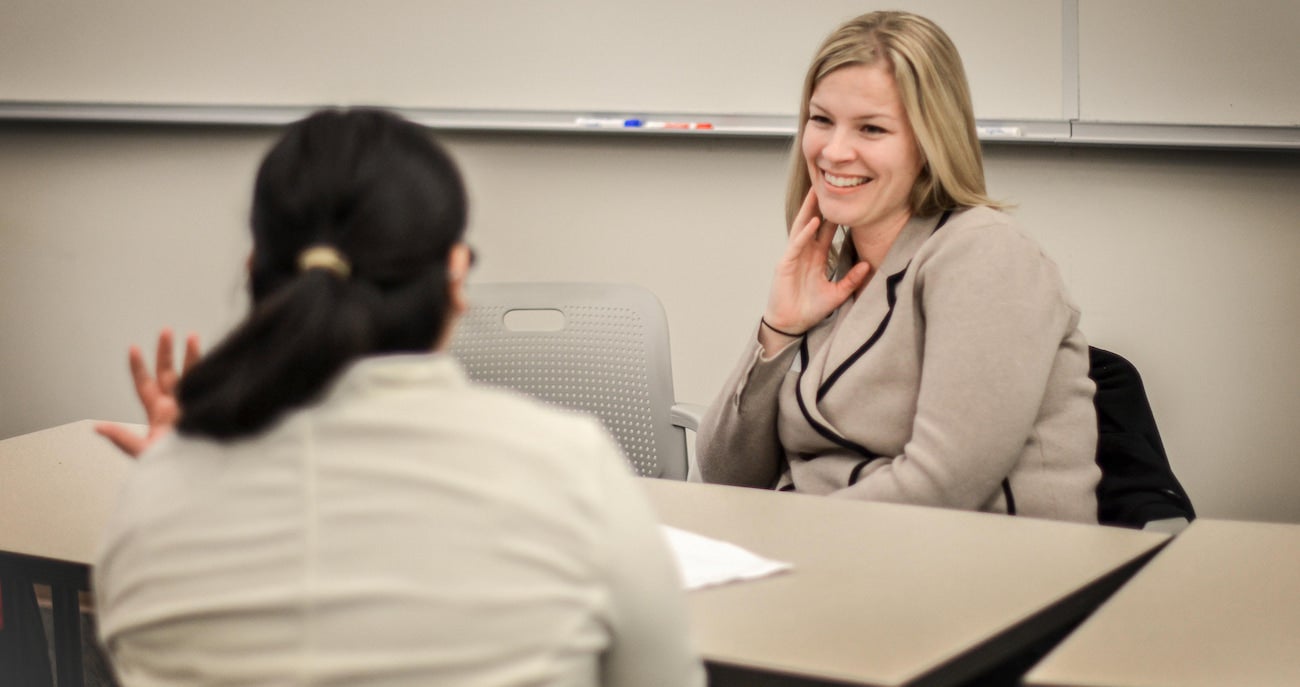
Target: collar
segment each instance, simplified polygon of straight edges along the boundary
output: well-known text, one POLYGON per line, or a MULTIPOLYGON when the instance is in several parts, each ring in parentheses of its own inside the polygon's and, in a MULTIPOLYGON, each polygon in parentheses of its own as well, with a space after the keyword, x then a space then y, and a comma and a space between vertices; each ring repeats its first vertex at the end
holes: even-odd
MULTIPOLYGON (((877 272, 889 276, 904 270, 925 242, 949 219, 951 211, 923 217, 913 217, 909 219, 894 241, 887 253, 884 261, 877 272)), ((841 256, 836 265, 835 276, 837 280, 855 264, 858 259, 851 240, 846 233, 842 245, 841 256)))
POLYGON ((448 352, 410 353, 372 356, 359 359, 341 373, 325 397, 324 402, 329 403, 338 398, 387 390, 399 390, 405 388, 454 388, 467 386, 470 382, 457 360, 448 352))
POLYGON ((947 218, 944 213, 923 217, 911 217, 891 246, 879 271, 885 275, 891 275, 905 270, 920 249, 939 227, 942 218, 947 218))

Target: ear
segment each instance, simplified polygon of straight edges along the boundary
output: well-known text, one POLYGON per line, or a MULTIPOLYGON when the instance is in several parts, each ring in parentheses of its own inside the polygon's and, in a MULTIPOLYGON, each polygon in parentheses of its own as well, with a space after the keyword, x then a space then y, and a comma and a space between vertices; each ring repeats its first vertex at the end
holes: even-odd
POLYGON ((449 254, 447 267, 448 279, 449 299, 453 313, 458 315, 464 312, 468 307, 464 292, 465 284, 469 272, 471 261, 471 251, 467 243, 461 242, 453 246, 449 254))

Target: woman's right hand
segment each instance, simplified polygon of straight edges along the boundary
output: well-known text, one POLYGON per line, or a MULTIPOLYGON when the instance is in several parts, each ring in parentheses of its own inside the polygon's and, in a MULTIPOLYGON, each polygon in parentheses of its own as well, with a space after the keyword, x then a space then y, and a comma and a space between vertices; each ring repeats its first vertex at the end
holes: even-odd
POLYGON ((816 194, 810 190, 791 228, 786 250, 776 268, 767 306, 763 319, 770 326, 761 328, 760 341, 766 350, 774 350, 769 342, 781 347, 791 339, 774 330, 801 335, 819 323, 849 298, 865 280, 870 270, 869 262, 861 261, 838 281, 831 281, 827 275, 827 259, 836 228, 820 216, 816 194))
POLYGON ((100 423, 95 426, 95 431, 111 441, 123 452, 133 457, 137 457, 172 428, 179 419, 180 409, 175 396, 175 391, 181 375, 188 371, 200 357, 200 347, 198 337, 192 334, 187 337, 181 373, 176 372, 173 361, 173 336, 170 329, 163 329, 159 336, 156 353, 154 373, 150 374, 139 347, 131 346, 129 354, 129 365, 137 395, 148 419, 147 434, 142 437, 135 434, 130 428, 113 423, 100 423))

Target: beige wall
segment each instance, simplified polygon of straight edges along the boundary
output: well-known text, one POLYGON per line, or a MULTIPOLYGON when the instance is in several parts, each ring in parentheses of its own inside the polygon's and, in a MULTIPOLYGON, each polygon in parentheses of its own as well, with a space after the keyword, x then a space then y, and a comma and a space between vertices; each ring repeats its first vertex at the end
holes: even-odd
MULTIPOLYGON (((1003 146, 987 152, 992 193, 1020 205, 1016 213, 1057 259, 1084 313, 1083 325, 1092 342, 1129 356, 1144 374, 1174 466, 1204 516, 1300 522, 1300 362, 1293 353, 1300 336, 1300 274, 1291 263, 1300 255, 1300 153, 1003 146)), ((0 438, 86 417, 139 420, 123 363, 127 345, 146 341, 165 323, 215 339, 243 308, 241 269, 248 246, 243 228, 253 168, 275 132, 265 129, 0 124, 0 438)), ((471 237, 482 258, 476 280, 600 280, 640 282, 659 294, 671 320, 678 399, 705 403, 712 397, 762 309, 770 268, 784 241, 779 211, 787 151, 780 140, 459 134, 443 137, 465 168, 474 204, 471 237)))

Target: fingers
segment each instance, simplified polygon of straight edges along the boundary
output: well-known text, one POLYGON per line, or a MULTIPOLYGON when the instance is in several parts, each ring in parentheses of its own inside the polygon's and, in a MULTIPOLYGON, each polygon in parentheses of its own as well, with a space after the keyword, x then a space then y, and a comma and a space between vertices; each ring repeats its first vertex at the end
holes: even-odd
POLYGON ((818 200, 816 194, 810 189, 794 219, 789 231, 789 235, 793 236, 813 218, 819 216, 818 200))
MULTIPOLYGON (((173 349, 173 335, 170 329, 163 329, 159 336, 155 357, 155 369, 150 371, 139 347, 133 346, 129 348, 129 368, 138 398, 152 423, 154 419, 174 396, 181 375, 175 369, 173 349)), ((196 363, 200 356, 199 340, 196 335, 192 334, 187 337, 183 368, 188 369, 196 363)))
POLYGON ((837 232, 838 226, 824 220, 822 224, 825 230, 817 234, 817 241, 819 245, 824 251, 828 252, 832 245, 837 232))
POLYGON ((113 423, 98 423, 93 427, 96 432, 110 441, 121 451, 131 457, 138 457, 147 445, 144 439, 136 435, 129 429, 113 423))
MULTIPOLYGON (((782 266, 777 269, 787 271, 791 275, 801 280, 808 269, 818 261, 817 252, 817 242, 813 239, 820 223, 818 218, 808 220, 804 225, 794 227, 782 260, 782 266)), ((824 260, 824 252, 822 258, 824 260)))
POLYGON ((141 350, 136 346, 131 346, 129 350, 129 367, 133 382, 138 396, 142 402, 147 402, 153 391, 153 379, 143 357, 141 350))
POLYGON ((196 334, 191 333, 187 336, 182 370, 182 374, 189 371, 197 362, 201 356, 201 350, 199 338, 196 334))
POLYGON ((822 223, 821 217, 813 217, 808 219, 801 225, 796 225, 790 239, 789 246, 792 251, 797 253, 802 251, 809 243, 815 243, 815 239, 818 229, 822 223))
POLYGON ((805 221, 817 215, 819 209, 818 198, 814 190, 810 188, 802 204, 799 212, 796 217, 805 221))
POLYGON ((846 299, 862 285, 870 272, 871 268, 870 264, 864 260, 854 265, 836 284, 837 289, 841 292, 840 294, 846 299))
POLYGON ((156 355, 156 369, 165 369, 172 368, 173 364, 173 334, 170 328, 163 328, 159 334, 156 355))
POLYGON ((175 370, 173 356, 173 334, 170 328, 163 328, 159 335, 156 354, 155 373, 160 389, 165 394, 171 395, 179 376, 175 370))

